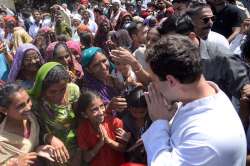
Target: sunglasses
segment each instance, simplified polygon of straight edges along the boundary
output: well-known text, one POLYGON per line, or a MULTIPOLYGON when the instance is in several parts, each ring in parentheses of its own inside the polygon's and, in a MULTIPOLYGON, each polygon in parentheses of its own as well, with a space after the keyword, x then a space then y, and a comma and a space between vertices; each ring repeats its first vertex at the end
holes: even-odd
POLYGON ((211 20, 213 23, 215 20, 215 16, 210 16, 212 17, 206 17, 201 19, 204 24, 206 24, 211 20))

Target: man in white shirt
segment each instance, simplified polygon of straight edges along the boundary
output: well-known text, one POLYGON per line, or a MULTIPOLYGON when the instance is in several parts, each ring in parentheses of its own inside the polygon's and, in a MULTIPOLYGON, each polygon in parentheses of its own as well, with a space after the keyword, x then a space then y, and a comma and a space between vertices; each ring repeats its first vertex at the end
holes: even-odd
POLYGON ((229 48, 229 43, 227 39, 222 35, 216 32, 212 31, 211 31, 215 17, 214 16, 211 7, 205 2, 207 1, 201 2, 196 2, 190 3, 186 12, 187 12, 187 16, 188 15, 191 17, 194 24, 195 32, 199 37, 206 41, 212 42, 223 46, 227 48, 229 48))
POLYGON ((34 10, 32 13, 34 19, 34 23, 30 26, 29 31, 29 35, 34 39, 36 36, 40 28, 42 28, 42 21, 41 14, 38 10, 34 10))
POLYGON ((83 10, 81 14, 82 15, 83 23, 84 24, 88 26, 94 37, 96 33, 97 32, 98 28, 97 24, 95 23, 96 22, 90 19, 90 14, 87 10, 83 10))
POLYGON ((242 52, 241 51, 241 46, 244 42, 246 38, 248 33, 249 33, 250 27, 250 18, 246 18, 248 19, 245 19, 241 25, 241 29, 240 32, 230 44, 230 49, 236 54, 241 56, 242 52))
POLYGON ((29 35, 34 39, 37 35, 39 30, 43 27, 50 27, 51 25, 51 20, 47 19, 49 18, 43 19, 40 11, 36 10, 35 9, 32 13, 32 14, 34 21, 32 24, 29 28, 29 35))
POLYGON ((149 88, 149 92, 145 94, 149 114, 153 122, 149 129, 142 135, 143 142, 147 153, 148 166, 189 166, 193 165, 198 166, 244 166, 246 162, 246 140, 244 130, 240 120, 233 106, 227 96, 219 88, 214 82, 207 82, 202 74, 201 58, 198 48, 192 43, 188 37, 175 34, 162 37, 155 45, 147 50, 147 61, 150 66, 149 72, 152 73, 153 81, 149 88), (184 103, 178 110, 176 114, 167 103, 174 103, 178 101, 184 103), (171 125, 168 123, 172 119, 171 125))

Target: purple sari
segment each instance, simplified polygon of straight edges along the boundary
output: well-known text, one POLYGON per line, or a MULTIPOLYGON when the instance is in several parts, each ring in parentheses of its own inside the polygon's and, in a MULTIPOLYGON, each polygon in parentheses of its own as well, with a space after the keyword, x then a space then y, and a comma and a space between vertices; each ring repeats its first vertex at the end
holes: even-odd
POLYGON ((89 90, 96 91, 101 97, 105 105, 109 103, 113 97, 119 96, 120 95, 119 90, 116 89, 107 85, 91 76, 90 74, 86 72, 85 76, 84 74, 83 84, 82 88, 85 88, 89 90))

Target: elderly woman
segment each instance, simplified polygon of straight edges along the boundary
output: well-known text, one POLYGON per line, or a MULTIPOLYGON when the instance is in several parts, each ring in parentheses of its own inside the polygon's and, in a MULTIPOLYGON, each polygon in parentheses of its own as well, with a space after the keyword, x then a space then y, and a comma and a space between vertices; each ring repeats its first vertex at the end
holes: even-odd
POLYGON ((42 57, 40 54, 39 50, 32 44, 23 44, 18 48, 14 57, 14 60, 12 65, 10 71, 8 78, 8 82, 16 82, 26 89, 30 89, 32 87, 35 80, 35 75, 36 77, 37 72, 41 66, 44 62, 42 57))
POLYGON ((127 107, 127 104, 125 99, 120 96, 122 94, 122 90, 124 87, 124 85, 120 84, 118 80, 116 78, 112 77, 110 73, 114 68, 114 66, 107 58, 103 53, 101 48, 97 47, 92 47, 85 50, 84 51, 82 58, 82 66, 85 72, 85 75, 83 79, 83 84, 82 88, 86 88, 92 90, 97 91, 102 98, 104 102, 108 107, 107 112, 112 113, 108 111, 121 111, 127 107))

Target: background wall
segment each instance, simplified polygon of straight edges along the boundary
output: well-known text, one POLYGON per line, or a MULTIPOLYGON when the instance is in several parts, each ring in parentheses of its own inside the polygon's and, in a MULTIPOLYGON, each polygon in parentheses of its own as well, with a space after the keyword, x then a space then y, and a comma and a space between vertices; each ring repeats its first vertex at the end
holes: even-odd
POLYGON ((4 4, 5 6, 11 9, 15 10, 14 0, 0 0, 0 5, 4 4))

